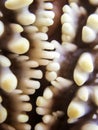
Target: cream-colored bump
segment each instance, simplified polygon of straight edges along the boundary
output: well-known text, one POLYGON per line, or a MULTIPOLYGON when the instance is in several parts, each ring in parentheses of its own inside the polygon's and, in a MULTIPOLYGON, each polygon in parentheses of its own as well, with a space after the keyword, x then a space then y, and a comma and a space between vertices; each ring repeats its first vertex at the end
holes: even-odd
POLYGON ((88 101, 89 97, 89 93, 90 95, 88 88, 86 86, 82 86, 78 91, 77 93, 77 97, 81 99, 83 101, 88 101))
POLYGON ((43 10, 38 13, 39 17, 46 18, 54 19, 53 18, 55 17, 55 13, 53 11, 49 11, 43 10))
POLYGON ((60 67, 59 63, 55 62, 50 62, 47 66, 47 70, 50 71, 57 71, 61 68, 60 67))
POLYGON ((9 67, 11 64, 10 60, 6 57, 2 55, 0 55, 0 66, 5 67, 9 67))
POLYGON ((45 9, 52 10, 53 8, 53 4, 49 2, 45 3, 43 5, 45 9))
POLYGON ((85 105, 80 102, 74 101, 73 101, 69 104, 67 112, 68 116, 68 117, 72 119, 73 117, 73 119, 76 118, 83 117, 81 116, 85 115, 86 111, 85 109, 85 105))
POLYGON ((79 59, 78 62, 79 65, 83 71, 88 72, 88 73, 93 72, 94 68, 93 58, 91 54, 87 52, 85 52, 81 54, 79 59))
POLYGON ((18 36, 20 37, 16 37, 11 40, 8 45, 8 49, 12 52, 19 54, 22 54, 28 51, 29 47, 29 41, 25 38, 18 36))
POLYGON ((9 9, 15 10, 21 8, 25 7, 26 6, 27 6, 33 2, 33 0, 7 0, 5 3, 5 7, 9 9))
POLYGON ((39 123, 35 126, 34 130, 48 130, 45 125, 46 124, 40 123, 39 123))
POLYGON ((98 125, 94 123, 90 122, 91 123, 88 123, 82 126, 81 130, 98 130, 98 125))
POLYGON ((48 101, 48 100, 43 97, 39 96, 37 99, 36 103, 38 107, 39 106, 42 107, 43 106, 47 106, 49 102, 48 101))
POLYGON ((84 26, 82 30, 82 40, 87 43, 93 42, 95 40, 96 36, 96 34, 94 30, 88 26, 84 26))
POLYGON ((71 14, 72 12, 71 8, 67 5, 66 4, 63 8, 63 12, 66 13, 67 13, 71 14))
POLYGON ((56 79, 62 87, 67 87, 72 85, 74 83, 70 80, 62 77, 57 77, 56 79))
POLYGON ((2 21, 0 21, 0 37, 3 35, 4 31, 4 25, 2 21))
POLYGON ((67 42, 63 42, 62 45, 64 49, 65 50, 69 52, 73 52, 77 50, 77 46, 75 44, 67 42))
POLYGON ((88 17, 87 21, 87 25, 96 31, 98 31, 98 14, 92 14, 88 17))
POLYGON ((52 71, 48 72, 50 71, 46 72, 46 75, 45 76, 48 81, 52 81, 56 79, 57 77, 57 73, 54 71, 52 71))
POLYGON ((29 12, 27 7, 25 7, 22 11, 22 9, 18 12, 16 13, 18 13, 16 18, 19 23, 23 25, 29 25, 34 23, 36 18, 34 14, 29 12))
POLYGON ((0 103, 0 124, 4 122, 6 120, 7 116, 7 111, 0 103))
POLYGON ((0 96, 0 104, 2 101, 2 96, 0 96))
POLYGON ((65 13, 61 16, 61 20, 62 24, 67 23, 73 23, 73 19, 72 18, 69 14, 65 13))
POLYGON ((38 39, 41 40, 48 40, 48 35, 46 33, 38 32, 40 33, 35 33, 33 36, 34 40, 38 39))
POLYGON ((21 25, 17 24, 10 24, 11 29, 12 27, 13 32, 18 33, 19 33, 23 31, 23 27, 21 25))
POLYGON ((74 72, 73 76, 74 80, 78 86, 81 86, 82 85, 87 81, 89 77, 89 73, 85 72, 82 70, 80 70, 82 69, 77 66, 74 71, 74 72))
POLYGON ((78 3, 80 1, 78 0, 68 0, 69 3, 73 2, 78 3))
POLYGON ((72 37, 76 36, 75 35, 75 30, 72 24, 68 23, 64 23, 62 26, 62 30, 63 34, 70 35, 72 37))
POLYGON ((46 99, 51 99, 53 97, 53 93, 51 89, 49 87, 45 89, 43 95, 45 98, 46 99))
POLYGON ((4 91, 8 92, 12 92, 17 86, 17 79, 15 75, 13 74, 9 68, 3 68, 0 76, 1 76, 1 80, 0 81, 1 87, 4 91))
POLYGON ((47 124, 53 121, 53 116, 51 115, 45 115, 45 117, 44 115, 42 119, 43 121, 43 122, 47 124))
POLYGON ((93 5, 98 5, 98 0, 89 0, 89 2, 93 5))
POLYGON ((38 107, 37 106, 36 111, 39 115, 44 115, 48 113, 49 113, 50 110, 46 108, 42 107, 38 107))
POLYGON ((26 122, 30 119, 29 118, 26 114, 20 114, 17 116, 17 120, 22 123, 26 122))

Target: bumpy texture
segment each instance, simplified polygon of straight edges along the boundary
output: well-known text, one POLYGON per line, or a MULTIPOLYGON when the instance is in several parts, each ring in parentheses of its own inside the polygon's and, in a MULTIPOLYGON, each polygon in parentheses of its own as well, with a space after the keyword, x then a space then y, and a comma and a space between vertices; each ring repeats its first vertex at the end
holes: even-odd
POLYGON ((98 42, 98 1, 96 0, 28 0, 0 0, 0 130, 77 130, 98 130, 98 42))

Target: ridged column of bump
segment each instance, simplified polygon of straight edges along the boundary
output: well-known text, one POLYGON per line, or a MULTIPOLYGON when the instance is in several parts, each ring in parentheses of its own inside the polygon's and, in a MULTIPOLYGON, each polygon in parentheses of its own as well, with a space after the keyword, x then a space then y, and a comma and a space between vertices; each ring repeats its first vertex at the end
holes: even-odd
POLYGON ((30 27, 26 27, 25 30, 28 34, 28 35, 31 40, 31 47, 29 51, 28 52, 29 55, 31 59, 32 59, 38 62, 40 66, 41 65, 46 65, 50 62, 51 62, 52 59, 60 57, 58 56, 60 55, 56 52, 54 52, 55 46, 52 42, 54 41, 49 42, 48 39, 48 35, 46 33, 40 32, 39 31, 37 27, 33 26, 28 26, 30 27))
POLYGON ((21 55, 9 55, 9 56, 11 59, 13 64, 12 67, 14 72, 18 79, 18 84, 17 88, 22 90, 24 92, 22 93, 29 94, 33 94, 37 88, 38 89, 40 86, 40 82, 38 80, 42 78, 42 71, 36 68, 40 65, 35 61, 31 60, 30 60, 28 56, 23 55, 19 56, 21 55))
POLYGON ((72 42, 76 36, 77 32, 79 19, 82 14, 86 14, 86 10, 81 6, 80 8, 77 3, 72 2, 72 3, 69 4, 71 5, 67 5, 63 6, 63 12, 64 12, 62 16, 61 15, 62 30, 62 44, 72 43, 72 42))
MULTIPOLYGON (((23 93, 21 90, 16 89, 14 90, 13 91, 13 92, 9 94, 10 93, 4 93, 2 90, 2 94, 4 103, 3 103, 5 107, 7 110, 7 114, 8 114, 6 119, 4 123, 0 124, 0 129, 16 130, 30 130, 31 128, 31 126, 27 123, 26 123, 29 119, 28 115, 25 113, 31 111, 32 107, 33 106, 29 103, 28 103, 30 99, 28 95, 24 94, 23 93)), ((4 117, 6 115, 3 115, 3 119, 4 117)), ((2 110, 1 108, 0 110, 2 110)), ((1 115, 0 117, 1 119, 1 115)))
POLYGON ((52 25, 53 25, 54 21, 53 20, 55 16, 54 12, 52 11, 53 7, 53 1, 55 0, 41 0, 43 1, 37 0, 38 4, 39 4, 39 8, 37 10, 35 14, 36 14, 36 20, 34 24, 36 26, 39 28, 39 31, 47 33, 46 32, 48 31, 48 27, 52 25))

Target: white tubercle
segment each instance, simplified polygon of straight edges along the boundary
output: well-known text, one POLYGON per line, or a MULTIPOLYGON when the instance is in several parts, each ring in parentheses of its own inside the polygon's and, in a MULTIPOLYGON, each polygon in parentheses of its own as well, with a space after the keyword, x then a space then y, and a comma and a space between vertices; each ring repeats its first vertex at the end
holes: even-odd
POLYGON ((77 66, 76 67, 74 70, 74 72, 73 76, 74 80, 78 86, 80 86, 84 84, 88 79, 89 77, 89 73, 88 73, 84 71, 80 68, 77 66))
POLYGON ((29 25, 34 23, 36 18, 34 14, 29 12, 28 7, 26 7, 18 11, 17 12, 17 17, 16 18, 19 23, 23 25, 29 25))
POLYGON ((59 63, 55 62, 50 62, 47 66, 47 70, 50 71, 57 71, 61 68, 60 67, 59 63))
POLYGON ((44 107, 45 107, 49 106, 51 101, 48 99, 44 99, 46 98, 40 96, 38 97, 36 102, 37 106, 44 107))
POLYGON ((85 102, 88 101, 90 93, 88 88, 86 86, 82 86, 77 92, 77 94, 76 94, 78 98, 85 102))
POLYGON ((4 31, 4 25, 2 21, 0 21, 0 37, 3 35, 4 31))
POLYGON ((84 26, 82 30, 82 40, 87 43, 93 42, 95 40, 96 36, 96 34, 94 30, 88 26, 84 26))
POLYGON ((17 79, 15 75, 13 74, 9 68, 2 68, 0 75, 1 79, 0 81, 1 87, 4 91, 8 92, 12 92, 17 86, 17 79))
POLYGON ((14 10, 22 8, 26 6, 27 6, 33 2, 33 0, 21 0, 23 1, 19 0, 8 0, 5 2, 5 6, 6 8, 14 10))
POLYGON ((87 21, 87 25, 93 29, 98 32, 98 26, 97 28, 98 22, 98 14, 92 14, 88 17, 87 21))
POLYGON ((67 42, 72 42, 72 41, 75 37, 77 29, 78 25, 77 27, 78 24, 77 23, 80 16, 80 15, 85 13, 85 12, 84 8, 79 7, 77 3, 73 2, 70 2, 70 5, 66 5, 66 3, 63 8, 63 12, 64 12, 62 16, 61 15, 62 30, 62 43, 67 42))
POLYGON ((89 123, 88 123, 82 126, 81 130, 98 130, 98 125, 95 123, 91 122, 89 123))
POLYGON ((45 98, 46 99, 51 99, 53 97, 53 93, 51 89, 49 87, 45 89, 43 95, 45 98))
POLYGON ((80 55, 80 57, 78 61, 78 63, 81 68, 82 69, 84 70, 82 71, 89 72, 87 73, 93 72, 94 68, 93 58, 91 54, 87 52, 84 52, 84 53, 80 55))
POLYGON ((46 2, 48 3, 44 3, 44 5, 43 5, 45 9, 52 10, 53 8, 53 4, 50 2, 46 2))
POLYGON ((26 114, 20 114, 17 116, 17 120, 22 123, 26 122, 30 119, 29 118, 26 114))
POLYGON ((19 33, 23 32, 23 27, 21 25, 17 24, 13 24, 15 23, 11 24, 10 25, 10 26, 13 32, 15 33, 19 33))
POLYGON ((73 52, 77 50, 77 46, 75 44, 67 42, 63 42, 62 45, 64 49, 65 50, 69 52, 73 52))
POLYGON ((52 81, 56 79, 57 77, 57 73, 54 71, 49 71, 51 72, 47 71, 45 75, 45 76, 48 81, 52 81))
POLYGON ((4 122, 6 120, 8 113, 7 115, 7 111, 1 104, 0 102, 0 124, 4 122))
POLYGON ((34 130, 50 130, 44 125, 46 124, 40 123, 39 123, 35 126, 34 130))
POLYGON ((8 44, 8 48, 10 51, 18 54, 22 54, 28 51, 29 47, 29 41, 25 38, 19 35, 19 34, 15 34, 17 35, 15 36, 10 40, 8 44))
POLYGON ((88 109, 86 103, 85 103, 82 101, 75 99, 77 100, 73 99, 69 105, 67 110, 67 114, 70 120, 71 119, 77 119, 85 115, 88 111, 88 109))
MULTIPOLYGON (((9 67, 11 64, 10 60, 6 57, 2 55, 0 55, 0 66, 5 67, 9 67)), ((1 72, 1 71, 0 70, 0 72, 1 72)))

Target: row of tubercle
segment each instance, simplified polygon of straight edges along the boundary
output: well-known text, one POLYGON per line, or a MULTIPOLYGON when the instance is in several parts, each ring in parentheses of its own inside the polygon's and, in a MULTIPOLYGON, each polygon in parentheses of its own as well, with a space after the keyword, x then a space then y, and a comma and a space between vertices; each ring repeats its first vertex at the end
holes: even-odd
MULTIPOLYGON (((49 40, 48 32, 51 26, 55 25, 54 20, 57 14, 53 11, 56 0, 0 0, 0 129, 3 130, 51 130, 53 125, 57 123, 59 118, 66 116, 67 117, 66 121, 68 125, 78 122, 81 118, 85 116, 91 111, 93 111, 93 108, 89 102, 92 102, 96 108, 90 119, 82 123, 84 125, 77 127, 67 128, 69 130, 74 130, 78 128, 78 130, 98 130, 98 124, 93 120, 98 120, 98 79, 98 74, 94 72, 97 70, 98 72, 98 51, 98 44, 95 42, 97 38, 98 34, 98 8, 92 13, 88 15, 87 9, 79 4, 83 3, 78 0, 68 0, 62 8, 62 13, 60 18, 61 24, 61 44, 55 39, 49 40), (54 97, 56 97, 61 93, 69 91, 69 97, 71 93, 71 88, 74 89, 74 85, 76 87, 74 91, 75 95, 71 99, 68 104, 66 111, 62 110, 62 105, 61 108, 52 109, 57 105, 54 105, 54 97), (77 61, 74 63, 74 67, 71 73, 73 78, 67 77, 59 74, 62 69, 62 62, 65 61, 65 67, 67 63, 67 55, 72 54, 71 58, 73 61, 73 56, 79 49, 83 51, 76 57, 77 61), (77 31, 79 27, 79 20, 81 16, 85 16, 87 18, 84 26, 82 27, 81 40, 84 45, 84 48, 74 43, 77 35, 77 31), (41 121, 32 128, 32 123, 29 123, 30 118, 28 113, 33 111, 35 109, 36 113, 41 116, 41 121), (45 80, 50 86, 45 86, 42 95, 38 95, 35 102, 37 107, 33 108, 32 102, 30 97, 33 95, 36 95, 37 91, 43 89, 41 83, 45 80), (96 77, 94 80, 94 85, 87 83, 87 82, 92 74, 96 77), (36 10, 31 9, 36 5, 36 10), (93 41, 96 44, 92 45, 93 41), (86 45, 86 51, 84 50, 86 45), (44 70, 42 69, 44 66, 44 70)), ((98 1, 96 0, 88 0, 91 6, 97 7, 98 1)), ((57 130, 57 127, 53 129, 57 130)), ((63 130, 63 128, 60 129, 63 130)))

